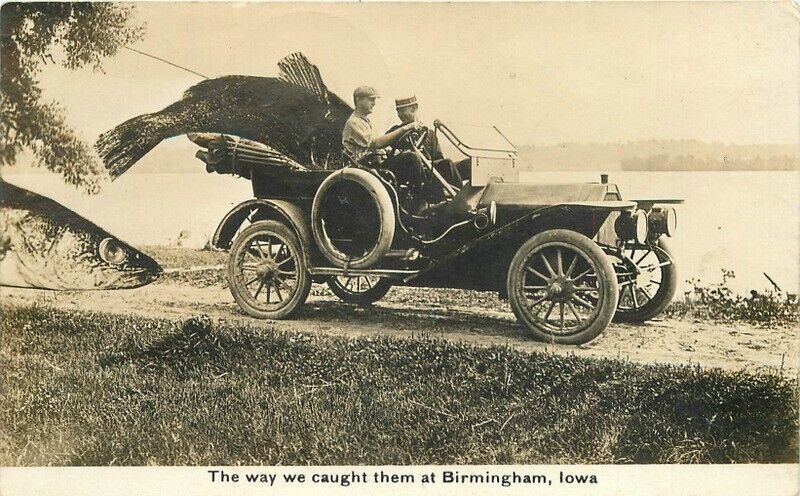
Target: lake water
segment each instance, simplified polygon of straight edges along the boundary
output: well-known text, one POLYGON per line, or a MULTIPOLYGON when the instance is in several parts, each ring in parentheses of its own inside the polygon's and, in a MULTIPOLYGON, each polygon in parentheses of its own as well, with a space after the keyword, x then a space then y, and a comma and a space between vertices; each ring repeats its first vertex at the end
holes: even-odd
MULTIPOLYGON (((678 207, 678 230, 671 243, 680 265, 681 280, 699 278, 710 282, 719 281, 722 268, 735 270, 736 278, 731 286, 738 291, 771 287, 762 273, 767 272, 785 291, 797 292, 800 275, 798 271, 800 228, 800 175, 796 172, 632 172, 612 171, 609 180, 619 185, 624 198, 684 198, 686 203, 678 207)), ((249 180, 210 174, 143 174, 129 173, 106 185, 100 195, 86 196, 65 185, 58 176, 47 174, 11 174, 4 176, 7 181, 53 198, 128 242, 134 244, 174 244, 183 230, 189 232, 183 246, 200 247, 209 239, 220 220, 229 209, 252 196, 249 180)), ((599 172, 524 172, 522 180, 529 182, 552 182, 599 181, 599 172)))
MULTIPOLYGON (((685 203, 676 207, 678 215, 678 228, 671 245, 679 263, 681 280, 697 278, 710 282, 721 280, 721 268, 732 269, 737 275, 731 286, 738 291, 772 288, 763 273, 769 274, 785 291, 797 292, 800 275, 798 268, 800 257, 798 250, 800 242, 800 174, 796 172, 771 171, 646 172, 610 171, 609 181, 618 184, 624 199, 665 198, 683 198, 685 203)), ((599 173, 569 172, 531 172, 523 174, 522 180, 530 182, 552 182, 599 181, 599 173)))

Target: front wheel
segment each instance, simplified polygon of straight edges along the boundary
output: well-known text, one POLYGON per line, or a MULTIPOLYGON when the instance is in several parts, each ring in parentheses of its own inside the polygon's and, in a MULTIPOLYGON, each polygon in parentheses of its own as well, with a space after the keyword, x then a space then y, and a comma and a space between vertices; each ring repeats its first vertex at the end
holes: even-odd
POLYGON ((368 306, 384 297, 392 286, 391 282, 386 279, 375 276, 360 275, 358 276, 334 276, 329 279, 327 283, 330 290, 339 298, 346 303, 362 306, 368 306))
POLYGON ((678 277, 676 264, 665 240, 661 239, 650 245, 634 245, 625 247, 616 257, 619 261, 615 263, 620 286, 618 305, 614 320, 619 322, 640 323, 651 319, 663 311, 671 303, 677 288, 678 277))
POLYGON ((618 298, 617 279, 612 265, 598 245, 585 236, 571 230, 553 229, 533 236, 519 248, 510 265, 507 281, 507 288, 512 310, 534 338, 544 341, 562 344, 583 344, 593 339, 607 327, 614 315, 618 298))
POLYGON ((311 285, 311 281, 300 244, 293 230, 280 222, 267 220, 255 222, 243 230, 237 237, 231 249, 227 269, 229 288, 235 300, 243 311, 254 317, 270 319, 282 319, 292 314, 307 298, 311 285))

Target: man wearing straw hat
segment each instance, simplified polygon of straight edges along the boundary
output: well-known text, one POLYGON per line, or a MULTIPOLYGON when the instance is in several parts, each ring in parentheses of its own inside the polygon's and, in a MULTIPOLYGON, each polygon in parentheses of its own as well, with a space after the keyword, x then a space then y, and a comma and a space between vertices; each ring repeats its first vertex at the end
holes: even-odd
MULTIPOLYGON (((416 114, 419 107, 416 96, 412 96, 408 97, 395 99, 396 111, 401 123, 391 127, 386 133, 395 131, 397 129, 414 122, 419 122, 416 114)), ((429 132, 421 146, 430 156, 431 160, 438 160, 443 158, 442 152, 437 139, 434 133, 429 132)))
MULTIPOLYGON (((452 160, 445 158, 442 153, 438 140, 434 132, 430 131, 426 134, 424 142, 420 145, 429 154, 434 166, 441 175, 450 183, 460 188, 464 180, 469 179, 470 169, 470 165, 469 160, 464 161, 454 164, 452 160)), ((419 107, 416 95, 395 99, 396 111, 401 123, 390 128, 386 133, 390 133, 409 125, 411 123, 418 122, 417 111, 419 107)))

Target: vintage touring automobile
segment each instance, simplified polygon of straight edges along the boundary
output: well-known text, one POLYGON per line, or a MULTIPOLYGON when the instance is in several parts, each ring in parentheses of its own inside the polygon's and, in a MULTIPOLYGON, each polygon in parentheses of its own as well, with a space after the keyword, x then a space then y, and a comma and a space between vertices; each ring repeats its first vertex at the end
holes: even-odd
POLYGON ((262 144, 226 135, 196 135, 189 138, 207 149, 198 151, 209 172, 238 174, 251 180, 255 197, 233 208, 221 222, 212 239, 215 247, 230 250, 227 275, 231 293, 244 312, 259 318, 279 319, 289 316, 306 300, 312 282, 324 282, 345 302, 367 306, 383 297, 392 286, 444 287, 497 292, 509 301, 514 313, 532 337, 554 343, 579 344, 592 340, 613 321, 641 322, 653 318, 670 303, 677 285, 676 266, 665 239, 674 233, 676 225, 675 200, 623 200, 617 187, 602 176, 599 183, 573 184, 535 184, 520 182, 515 148, 495 127, 464 131, 437 121, 432 129, 408 133, 396 142, 395 151, 415 153, 428 171, 421 188, 402 180, 393 172, 363 161, 337 170, 312 170, 295 163, 269 161, 274 151, 262 144), (434 161, 425 146, 431 132, 465 157, 457 169, 466 171, 466 180, 455 172, 448 177, 441 161, 434 161))

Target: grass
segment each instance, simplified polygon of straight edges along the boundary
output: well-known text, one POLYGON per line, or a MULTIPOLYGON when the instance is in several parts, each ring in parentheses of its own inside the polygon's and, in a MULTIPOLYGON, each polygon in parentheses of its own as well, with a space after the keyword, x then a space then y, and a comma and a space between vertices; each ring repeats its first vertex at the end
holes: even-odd
POLYGON ((798 400, 797 378, 681 367, 643 366, 612 360, 595 360, 516 351, 503 347, 477 347, 431 339, 343 338, 229 325, 200 316, 181 322, 43 308, 0 306, 0 465, 73 465, 398 464, 701 463, 797 462, 798 400))
POLYGON ((665 311, 665 316, 684 318, 688 317, 703 320, 709 320, 719 322, 741 322, 764 327, 796 327, 800 318, 800 304, 796 295, 777 290, 767 291, 750 290, 747 295, 736 294, 729 287, 729 281, 735 278, 735 272, 723 268, 721 282, 709 284, 697 279, 687 281, 691 286, 684 296, 683 300, 674 302, 665 311))
POLYGON ((228 257, 227 252, 208 250, 199 250, 175 247, 157 246, 146 246, 141 249, 156 260, 166 269, 193 269, 188 271, 174 272, 163 275, 160 282, 189 284, 198 287, 205 287, 215 285, 221 285, 227 288, 227 283, 225 275, 225 267, 228 257))

